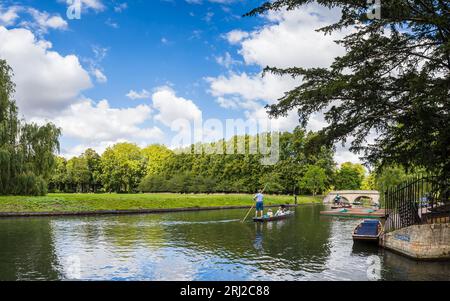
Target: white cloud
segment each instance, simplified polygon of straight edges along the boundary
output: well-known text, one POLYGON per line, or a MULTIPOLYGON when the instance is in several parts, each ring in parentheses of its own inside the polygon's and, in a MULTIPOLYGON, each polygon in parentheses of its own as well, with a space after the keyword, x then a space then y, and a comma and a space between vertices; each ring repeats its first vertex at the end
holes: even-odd
POLYGON ((88 66, 89 72, 96 80, 99 83, 106 83, 108 80, 107 76, 105 75, 102 66, 101 68, 101 63, 103 60, 107 55, 109 49, 107 48, 101 47, 97 45, 95 45, 91 47, 94 54, 94 58, 84 58, 82 59, 84 63, 88 66))
MULTIPOLYGON (((340 13, 337 9, 330 10, 317 5, 306 5, 300 10, 273 12, 268 13, 265 17, 269 24, 251 31, 244 31, 237 29, 229 32, 223 36, 231 45, 236 45, 246 65, 256 65, 262 69, 267 66, 286 67, 298 66, 307 68, 314 67, 327 67, 333 62, 334 58, 344 53, 344 49, 333 41, 344 37, 343 32, 326 36, 322 33, 315 30, 330 24, 340 17, 340 13)), ((243 108, 246 118, 254 118, 260 120, 269 119, 265 108, 265 104, 273 104, 287 92, 301 84, 301 79, 295 79, 268 74, 263 78, 260 73, 236 72, 230 72, 216 77, 207 77, 206 80, 210 85, 209 93, 215 97, 218 104, 222 107, 231 109, 243 108)), ((299 124, 297 111, 288 112, 287 116, 271 120, 272 127, 282 130, 291 130, 299 124)), ((359 162, 358 155, 353 154, 344 147, 337 147, 336 159, 339 163, 347 161, 359 162)), ((311 116, 308 125, 308 129, 316 131, 328 125, 324 119, 323 114, 319 112, 311 116)))
POLYGON ((107 82, 107 78, 101 70, 97 68, 93 70, 93 74, 95 77, 97 81, 97 82, 101 83, 105 83, 107 82))
POLYGON ((339 165, 346 162, 360 162, 359 157, 361 157, 357 154, 350 152, 347 147, 342 147, 342 145, 340 144, 336 144, 336 150, 334 158, 337 164, 339 165))
POLYGON ((19 17, 18 13, 22 8, 18 6, 13 6, 6 8, 8 9, 3 8, 0 3, 0 26, 10 26, 14 24, 19 17))
POLYGON ((68 27, 68 23, 58 14, 50 14, 45 11, 40 11, 34 8, 30 7, 16 5, 5 8, 0 4, 0 26, 9 27, 15 25, 32 30, 39 34, 45 34, 49 29, 60 30, 66 30, 68 27), (19 13, 25 13, 29 15, 32 19, 24 19, 18 24, 16 24, 20 18, 19 13))
POLYGON ((138 92, 134 90, 130 90, 129 93, 126 94, 127 97, 133 100, 140 99, 149 99, 151 96, 150 92, 144 89, 143 89, 139 92, 138 92))
POLYGON ((243 40, 243 39, 248 38, 250 34, 247 32, 240 30, 235 30, 228 32, 225 36, 225 37, 231 45, 232 44, 237 44, 243 40))
POLYGON ((26 21, 23 25, 27 25, 32 28, 37 28, 38 32, 46 33, 48 29, 52 29, 65 30, 68 28, 68 24, 61 16, 56 14, 52 15, 44 11, 44 12, 39 11, 33 8, 29 8, 28 11, 33 18, 35 23, 28 23, 26 21))
POLYGON ((155 120, 159 121, 165 125, 170 127, 174 121, 181 119, 190 121, 201 120, 202 112, 192 100, 187 99, 180 97, 178 97, 173 89, 167 86, 163 86, 156 89, 152 96, 153 103, 153 107, 159 111, 159 114, 155 116, 155 120))
POLYGON ((335 43, 335 40, 343 37, 344 33, 334 33, 330 35, 325 35, 321 32, 315 30, 330 24, 338 18, 340 14, 338 10, 332 10, 324 9, 316 5, 303 6, 301 10, 274 12, 269 13, 267 18, 270 24, 250 33, 248 38, 243 39, 240 43, 241 47, 240 52, 247 64, 255 64, 264 67, 268 65, 282 68, 295 66, 302 67, 327 67, 331 64, 335 57, 344 53, 344 49, 335 43))
MULTIPOLYGON (((229 73, 227 76, 211 77, 205 79, 210 85, 210 93, 216 97, 216 101, 221 107, 234 109, 239 108, 243 109, 247 118, 254 118, 262 121, 269 119, 266 112, 265 105, 275 103, 277 99, 281 97, 283 93, 291 89, 296 86, 297 82, 293 79, 289 77, 281 77, 271 74, 267 74, 263 77, 261 73, 250 75, 244 72, 242 73, 229 73)), ((281 130, 291 130, 298 125, 298 118, 296 112, 290 112, 287 117, 281 117, 277 120, 273 119, 270 122, 281 130)))
MULTIPOLYGON (((335 57, 342 53, 343 49, 334 43, 336 36, 325 36, 315 30, 326 25, 338 16, 338 11, 325 10, 313 5, 308 5, 300 10, 276 12, 271 12, 266 17, 269 24, 250 32, 239 30, 234 30, 224 35, 230 44, 238 44, 240 48, 239 52, 247 65, 255 64, 262 68, 266 66, 288 67, 297 66, 306 67, 329 66, 335 57)), ((282 77, 267 73, 263 78, 261 73, 231 72, 227 74, 215 77, 207 77, 206 81, 210 84, 210 93, 218 98, 217 102, 222 106, 227 106, 231 108, 237 106, 248 108, 250 104, 258 103, 254 110, 258 110, 261 117, 262 108, 267 104, 273 104, 288 91, 300 84, 300 80, 289 77, 282 77), (229 101, 232 96, 232 103, 229 101), (228 99, 227 103, 223 99, 228 99)), ((222 64, 226 61, 223 59, 217 62, 222 64)), ((289 118, 297 123, 297 118, 289 118)))
POLYGON ((234 97, 230 97, 226 98, 222 97, 218 97, 216 100, 216 101, 222 108, 231 109, 237 109, 239 106, 239 102, 240 100, 234 97))
MULTIPOLYGON (((89 10, 91 10, 95 12, 101 12, 105 10, 106 9, 106 5, 105 5, 103 0, 79 0, 81 4, 81 9, 85 12, 89 10)), ((74 0, 57 0, 57 1, 62 3, 66 3, 68 7, 74 4, 74 0)))
MULTIPOLYGON (((205 2, 208 2, 222 4, 228 4, 238 1, 236 0, 205 0, 205 2)), ((204 2, 201 0, 185 0, 187 3, 192 4, 201 4, 204 2)))
POLYGON ((111 19, 112 18, 108 18, 105 22, 106 25, 112 28, 117 29, 119 28, 119 24, 111 19))
MULTIPOLYGON (((98 143, 102 141, 115 141, 121 139, 135 141, 159 141, 164 137, 163 132, 157 127, 143 127, 143 124, 151 119, 151 115, 152 109, 147 105, 139 105, 135 107, 127 108, 111 108, 107 100, 101 100, 96 104, 90 99, 83 99, 73 104, 50 120, 62 129, 64 137, 77 139, 84 143, 98 143)), ((43 118, 35 118, 31 120, 39 123, 43 122, 43 118)))
POLYGON ((218 64, 223 66, 228 69, 234 65, 240 63, 240 61, 233 59, 229 52, 224 52, 226 53, 222 56, 215 57, 215 59, 218 64))
POLYGON ((15 96, 21 113, 23 113, 27 116, 49 115, 66 107, 73 102, 79 96, 81 91, 91 87, 92 85, 88 72, 82 67, 76 55, 70 55, 62 56, 57 52, 51 50, 52 44, 45 40, 40 40, 28 29, 8 29, 0 26, 0 57, 7 61, 14 71, 14 77, 13 79, 16 84, 16 92, 15 96))
POLYGON ((105 5, 102 2, 102 0, 81 0, 82 4, 89 8, 93 9, 97 11, 100 11, 105 9, 105 5))
POLYGON ((103 0, 81 0, 82 8, 87 9, 91 9, 98 12, 106 9, 106 7, 102 1, 103 0))
POLYGON ((212 95, 217 97, 230 95, 241 97, 243 101, 251 101, 262 100, 267 103, 272 103, 284 94, 283 93, 295 86, 299 82, 289 77, 282 77, 282 78, 272 74, 267 74, 263 77, 261 73, 253 74, 231 72, 229 74, 216 77, 207 77, 206 80, 210 85, 210 92, 212 95))
POLYGON ((212 12, 207 12, 204 18, 204 19, 206 22, 210 22, 214 16, 214 13, 212 12))
POLYGON ((99 45, 95 45, 91 47, 95 57, 95 61, 98 63, 102 61, 107 55, 109 49, 105 47, 97 46, 99 45))
POLYGON ((118 4, 114 7, 114 11, 119 13, 122 12, 128 8, 128 4, 125 2, 123 3, 118 4))
POLYGON ((70 147, 63 147, 62 146, 60 155, 68 159, 79 156, 83 153, 89 148, 93 149, 94 150, 99 154, 101 155, 107 148, 114 145, 118 143, 127 142, 132 142, 124 139, 117 139, 119 140, 109 141, 96 141, 89 143, 78 144, 74 146, 70 147))

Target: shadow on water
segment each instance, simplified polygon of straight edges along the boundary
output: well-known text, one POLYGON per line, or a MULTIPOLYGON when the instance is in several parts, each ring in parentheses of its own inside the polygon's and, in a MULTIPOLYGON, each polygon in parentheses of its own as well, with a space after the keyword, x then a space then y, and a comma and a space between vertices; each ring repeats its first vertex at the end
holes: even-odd
POLYGON ((450 280, 450 262, 439 262, 417 261, 397 254, 387 250, 383 252, 384 265, 383 274, 383 279, 405 279, 413 281, 446 281, 450 280))
POLYGON ((296 208, 294 218, 268 223, 240 222, 247 210, 184 212, 164 214, 138 215, 13 219, 0 220, 0 280, 77 279, 100 280, 337 280, 367 280, 367 259, 371 256, 379 256, 381 264, 381 279, 439 279, 449 277, 449 266, 429 263, 419 264, 371 246, 352 244, 351 231, 359 221, 352 219, 324 218, 319 215, 322 205, 307 205, 296 208), (75 271, 69 262, 72 257, 79 259, 75 271))
POLYGON ((365 256, 378 255, 380 250, 377 244, 364 242, 354 242, 352 248, 352 254, 354 255, 361 256, 365 256))

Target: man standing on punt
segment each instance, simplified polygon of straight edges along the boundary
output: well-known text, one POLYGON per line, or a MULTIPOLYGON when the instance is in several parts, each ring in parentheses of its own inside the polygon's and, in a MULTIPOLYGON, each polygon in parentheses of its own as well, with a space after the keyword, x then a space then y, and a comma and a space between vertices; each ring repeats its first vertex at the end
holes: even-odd
POLYGON ((260 189, 256 195, 255 195, 253 199, 256 201, 256 209, 255 216, 257 219, 258 215, 258 213, 259 211, 262 219, 264 213, 263 198, 264 198, 263 194, 263 190, 260 189))

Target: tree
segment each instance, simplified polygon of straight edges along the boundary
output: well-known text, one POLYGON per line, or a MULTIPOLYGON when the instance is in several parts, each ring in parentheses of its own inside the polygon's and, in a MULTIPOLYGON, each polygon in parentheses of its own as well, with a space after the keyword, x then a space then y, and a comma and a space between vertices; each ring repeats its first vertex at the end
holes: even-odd
POLYGON ((168 191, 168 184, 166 180, 163 176, 159 175, 146 175, 148 176, 144 177, 138 187, 138 190, 142 192, 164 192, 168 191))
POLYGON ((326 183, 327 177, 324 169, 318 166, 312 165, 310 165, 307 169, 306 173, 300 181, 299 185, 301 189, 306 189, 312 192, 314 197, 318 192, 324 191, 327 187, 326 188, 326 183))
POLYGON ((394 187, 415 176, 414 173, 408 174, 405 169, 399 166, 387 166, 378 170, 375 179, 375 185, 376 189, 380 191, 380 193, 384 194, 388 188, 394 187))
MULTIPOLYGON (((165 191, 180 192, 226 192, 253 193, 259 188, 266 186, 266 192, 273 193, 292 193, 298 188, 298 179, 302 177, 309 165, 316 165, 325 170, 327 188, 331 183, 335 164, 333 160, 333 149, 322 146, 315 148, 308 146, 308 141, 314 138, 315 134, 298 127, 292 132, 286 132, 280 133, 280 159, 275 165, 267 166, 261 164, 262 155, 245 153, 245 154, 236 153, 223 155, 216 152, 208 153, 204 152, 198 153, 189 152, 194 146, 186 148, 187 152, 172 152, 160 146, 151 146, 143 150, 144 155, 148 160, 148 164, 154 163, 153 167, 147 169, 147 174, 139 186, 140 191, 151 192, 159 192, 157 185, 164 187, 165 191), (165 155, 163 160, 156 160, 151 158, 161 158, 154 155, 159 153, 161 149, 165 155)), ((229 147, 237 151, 237 141, 243 141, 247 149, 251 140, 255 141, 259 138, 255 136, 243 135, 245 136, 235 136, 226 141, 222 140, 211 143, 197 145, 202 149, 219 150, 221 146, 225 152, 229 147)))
POLYGON ((89 191, 97 192, 101 183, 101 158, 98 153, 94 150, 89 148, 82 155, 82 156, 86 161, 89 174, 89 178, 88 183, 89 187, 89 191))
POLYGON ((376 188, 376 182, 375 184, 376 179, 376 175, 374 172, 370 172, 369 175, 365 176, 361 185, 361 189, 366 190, 375 190, 376 188))
POLYGON ((360 164, 354 164, 350 162, 342 163, 340 169, 336 172, 335 186, 337 190, 357 190, 361 189, 363 181, 365 177, 365 171, 364 167, 360 164))
POLYGON ((259 182, 259 187, 266 187, 265 192, 267 193, 276 194, 280 194, 285 190, 281 183, 282 183, 281 176, 278 172, 272 172, 270 173, 264 174, 260 177, 259 182))
POLYGON ((157 144, 148 146, 142 150, 144 156, 145 156, 147 160, 146 175, 154 175, 160 173, 164 167, 165 163, 172 154, 173 156, 173 152, 163 145, 158 145, 157 144))
POLYGON ((102 172, 101 179, 106 191, 123 192, 132 192, 136 190, 141 180, 145 173, 145 165, 146 161, 140 149, 137 145, 130 143, 120 143, 108 148, 103 154, 101 158, 101 166, 102 172))
POLYGON ((56 156, 55 161, 55 167, 52 175, 49 182, 49 188, 50 192, 67 192, 68 177, 67 166, 67 161, 65 158, 56 156))
POLYGON ((12 75, 12 70, 4 60, 0 60, 0 164, 1 168, 0 173, 0 194, 44 195, 47 190, 47 183, 50 179, 53 170, 55 166, 55 160, 54 153, 59 151, 59 137, 61 133, 60 129, 49 123, 39 126, 33 123, 28 124, 18 118, 18 110, 13 95, 15 91, 15 86, 11 79, 12 75))
MULTIPOLYGON (((448 178, 450 171, 450 50, 450 2, 437 0, 401 0, 381 1, 381 18, 369 18, 370 4, 366 1, 330 0, 317 0, 319 4, 329 8, 339 8, 343 11, 340 20, 319 30, 327 34, 347 28, 352 29, 348 35, 337 42, 345 48, 346 52, 343 56, 337 57, 329 68, 304 68, 300 66, 289 68, 268 67, 264 71, 301 79, 298 86, 284 95, 277 103, 267 108, 271 116, 282 116, 294 109, 298 109, 301 125, 305 125, 313 112, 324 110, 329 125, 319 132, 318 141, 322 144, 330 145, 354 136, 350 150, 363 153, 366 161, 374 166, 400 164, 406 167, 421 167, 444 178, 448 178), (366 138, 374 130, 380 135, 372 145, 365 145, 366 138)), ((295 9, 315 1, 309 0, 277 0, 266 3, 246 14, 255 15, 272 10, 295 9)))
POLYGON ((72 191, 84 193, 89 191, 88 188, 91 176, 88 165, 87 159, 82 156, 74 157, 67 162, 67 172, 68 182, 72 189, 72 191))

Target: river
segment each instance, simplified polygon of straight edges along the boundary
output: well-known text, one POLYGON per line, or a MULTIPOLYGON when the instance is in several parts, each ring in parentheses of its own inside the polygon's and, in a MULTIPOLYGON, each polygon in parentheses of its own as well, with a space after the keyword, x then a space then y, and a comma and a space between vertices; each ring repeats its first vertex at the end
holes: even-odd
POLYGON ((351 232, 359 220, 319 216, 324 205, 305 205, 297 208, 295 216, 287 220, 257 225, 250 220, 244 223, 239 222, 247 210, 233 210, 137 215, 23 218, 0 219, 0 280, 71 280, 75 279, 90 280, 370 280, 450 280, 450 263, 417 262, 378 248, 352 243, 351 232))

